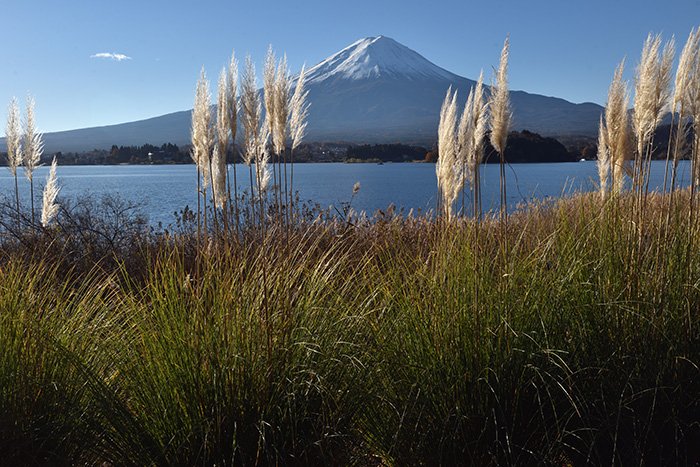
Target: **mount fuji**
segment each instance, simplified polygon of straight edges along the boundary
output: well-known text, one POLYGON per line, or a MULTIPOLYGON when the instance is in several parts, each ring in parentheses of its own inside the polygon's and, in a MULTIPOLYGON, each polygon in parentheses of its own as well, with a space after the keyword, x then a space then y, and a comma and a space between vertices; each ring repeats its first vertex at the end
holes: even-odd
MULTIPOLYGON (((441 103, 449 86, 457 90, 463 103, 475 81, 454 74, 434 64, 416 52, 388 37, 379 36, 361 39, 307 70, 307 84, 310 106, 306 141, 321 142, 337 141, 370 143, 389 142, 417 143, 430 145, 435 141, 441 103)), ((114 125, 44 134, 47 151, 78 151, 122 145, 160 144, 168 142, 180 145, 188 143, 190 131, 190 111, 181 111, 144 120, 114 125)), ((594 136, 597 131, 598 119, 603 107, 592 103, 575 104, 562 99, 517 91, 510 91, 514 119, 512 127, 517 130, 525 129, 548 136, 573 135, 594 136)))
MULTIPOLYGON (((311 105, 309 116, 309 139, 332 140, 365 140, 373 142, 397 141, 430 143, 435 141, 441 103, 449 86, 457 90, 463 104, 475 81, 454 74, 434 64, 416 52, 388 37, 380 36, 361 39, 308 70, 308 86, 311 105)), ((592 103, 575 104, 562 99, 517 91, 511 91, 511 102, 514 116, 513 129, 525 129, 548 136, 565 135, 595 135, 602 107, 592 103)))

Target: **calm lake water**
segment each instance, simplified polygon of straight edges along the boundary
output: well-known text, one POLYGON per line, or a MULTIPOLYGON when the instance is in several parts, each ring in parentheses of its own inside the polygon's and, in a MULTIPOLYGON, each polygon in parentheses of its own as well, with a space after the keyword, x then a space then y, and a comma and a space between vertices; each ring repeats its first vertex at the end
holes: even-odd
MULTIPOLYGON (((353 209, 373 212, 393 204, 400 208, 426 211, 434 208, 436 193, 435 164, 414 163, 386 164, 359 164, 323 163, 323 164, 295 164, 295 187, 303 200, 308 200, 326 207, 333 205, 340 208, 341 203, 351 201, 353 184, 360 181, 361 189, 352 202, 353 209)), ((106 193, 118 194, 124 198, 141 203, 152 224, 160 222, 166 225, 175 221, 174 213, 188 205, 196 208, 196 182, 194 165, 172 166, 58 166, 58 176, 62 197, 74 197, 84 194, 100 195, 106 193)), ((524 201, 566 195, 578 191, 596 190, 598 176, 595 162, 548 164, 513 164, 507 168, 507 186, 508 202, 511 208, 524 201)), ((499 200, 499 167, 495 165, 482 166, 483 209, 497 208, 499 200)), ((653 161, 650 186, 657 187, 663 186, 664 161, 653 161)), ((35 173, 35 203, 41 204, 41 190, 48 172, 48 167, 40 167, 35 173)), ((10 196, 14 189, 14 181, 8 170, 3 170, 0 176, 0 193, 10 196)), ((247 189, 248 169, 244 166, 238 166, 239 190, 247 189)), ((29 185, 22 173, 20 189, 25 205, 29 202, 29 185)), ((689 163, 682 161, 679 179, 686 186, 689 179, 689 163)))

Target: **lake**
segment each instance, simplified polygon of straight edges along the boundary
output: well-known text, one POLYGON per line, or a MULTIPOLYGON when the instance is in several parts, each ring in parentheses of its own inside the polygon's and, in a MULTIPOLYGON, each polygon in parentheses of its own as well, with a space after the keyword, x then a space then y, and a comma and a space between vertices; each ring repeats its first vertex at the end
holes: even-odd
MULTIPOLYGON (((435 165, 423 163, 352 164, 336 163, 295 164, 295 186, 302 200, 309 200, 326 207, 333 205, 340 208, 341 203, 350 201, 354 184, 360 181, 361 189, 352 202, 353 209, 373 212, 378 209, 385 209, 391 204, 408 209, 427 211, 434 208, 436 193, 435 165)), ((116 193, 127 199, 141 203, 152 224, 160 222, 166 225, 175 221, 174 213, 187 205, 197 208, 195 165, 158 165, 154 166, 58 166, 58 178, 62 197, 75 197, 82 194, 100 195, 106 193, 116 193)), ((589 191, 597 189, 598 177, 595 161, 570 163, 528 164, 513 164, 506 168, 508 203, 511 208, 523 201, 566 195, 578 191, 589 191)), ((499 201, 499 165, 483 165, 482 170, 483 209, 497 208, 499 201)), ((40 210, 42 189, 49 167, 39 167, 35 173, 35 203, 40 210)), ((653 161, 650 187, 663 186, 664 161, 653 161)), ((0 192, 8 196, 13 195, 14 181, 9 171, 3 170, 0 176, 0 192)), ((238 165, 239 190, 248 189, 248 167, 238 165)), ((29 201, 29 185, 22 172, 20 187, 22 201, 26 207, 29 201)), ((679 180, 682 185, 688 185, 690 163, 681 161, 679 180)))

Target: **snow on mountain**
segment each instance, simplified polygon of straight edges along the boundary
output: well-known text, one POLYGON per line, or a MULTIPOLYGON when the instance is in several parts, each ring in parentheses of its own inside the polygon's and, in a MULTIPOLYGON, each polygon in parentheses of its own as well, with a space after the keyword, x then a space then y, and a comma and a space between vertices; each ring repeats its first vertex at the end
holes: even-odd
MULTIPOLYGON (((475 81, 454 74, 434 64, 416 52, 386 36, 363 38, 334 54, 308 70, 307 83, 310 105, 306 141, 336 141, 369 143, 390 142, 416 143, 430 145, 435 142, 440 106, 449 86, 457 90, 462 105, 475 81)), ((47 151, 81 151, 123 145, 161 144, 167 142, 182 145, 190 140, 190 111, 182 111, 145 120, 101 127, 44 134, 47 151)), ((531 94, 521 91, 511 91, 511 101, 514 117, 513 130, 527 129, 547 136, 568 135, 595 136, 602 107, 593 103, 576 104, 557 98, 531 94)), ((5 143, 0 139, 0 151, 5 143)))
POLYGON ((308 71, 308 83, 316 83, 326 80, 336 78, 355 80, 359 79, 380 78, 390 76, 406 79, 431 78, 454 80, 457 76, 435 65, 416 52, 390 38, 381 36, 361 39, 319 63, 308 71))

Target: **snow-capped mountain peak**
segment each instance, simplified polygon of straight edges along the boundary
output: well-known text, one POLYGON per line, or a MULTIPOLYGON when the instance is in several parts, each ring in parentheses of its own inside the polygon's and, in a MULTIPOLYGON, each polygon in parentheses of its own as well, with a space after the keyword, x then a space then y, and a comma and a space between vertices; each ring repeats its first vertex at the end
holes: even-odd
POLYGON ((380 35, 361 39, 324 60, 309 70, 307 76, 310 83, 316 83, 331 79, 346 79, 355 80, 384 77, 400 77, 409 79, 436 78, 455 80, 455 75, 435 65, 416 52, 388 37, 380 35))

